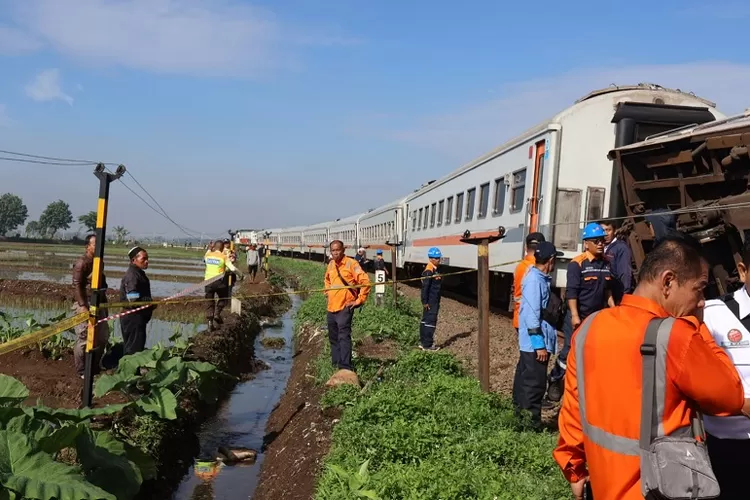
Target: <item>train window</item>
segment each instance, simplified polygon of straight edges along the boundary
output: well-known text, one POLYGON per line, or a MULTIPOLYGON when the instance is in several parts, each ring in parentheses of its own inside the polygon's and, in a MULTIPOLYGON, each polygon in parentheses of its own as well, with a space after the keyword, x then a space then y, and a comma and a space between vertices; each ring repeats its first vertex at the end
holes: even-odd
POLYGON ((413 211, 411 215, 412 221, 412 231, 415 231, 417 226, 417 222, 416 211, 413 211))
POLYGON ((468 221, 472 220, 474 213, 476 193, 476 188, 472 188, 467 191, 466 215, 465 220, 468 221))
POLYGON ((422 226, 423 210, 421 207, 419 210, 418 224, 417 228, 421 230, 422 226))
POLYGON ((495 191, 493 203, 493 216, 499 216, 503 214, 505 204, 506 192, 506 188, 504 178, 500 177, 494 181, 495 187, 495 191))
POLYGON ((456 223, 460 223, 462 219, 464 193, 458 193, 456 196, 455 220, 456 223))
POLYGON ((438 202, 437 217, 437 226, 441 226, 442 224, 443 218, 444 206, 445 200, 441 200, 438 202))
POLYGON ((448 225, 451 223, 452 216, 453 202, 453 198, 452 196, 447 198, 446 203, 445 224, 448 225))
POLYGON ((424 211, 423 228, 425 231, 428 227, 429 205, 424 207, 424 211))
POLYGON ((518 212, 523 209, 525 198, 525 191, 526 169, 522 169, 513 173, 513 176, 511 190, 511 212, 518 212))
POLYGON ((437 204, 435 203, 434 202, 431 206, 430 221, 430 227, 434 227, 435 225, 436 208, 437 204))
POLYGON ((576 251, 580 239, 580 228, 579 223, 580 219, 582 191, 573 189, 561 189, 557 190, 555 202, 555 210, 553 234, 553 243, 558 249, 563 250, 576 251))
POLYGON ((480 186, 480 194, 479 209, 478 218, 482 218, 486 217, 488 209, 489 200, 490 184, 486 183, 480 186))
POLYGON ((603 214, 605 193, 605 189, 596 187, 588 187, 587 192, 586 221, 597 221, 603 218, 603 214))

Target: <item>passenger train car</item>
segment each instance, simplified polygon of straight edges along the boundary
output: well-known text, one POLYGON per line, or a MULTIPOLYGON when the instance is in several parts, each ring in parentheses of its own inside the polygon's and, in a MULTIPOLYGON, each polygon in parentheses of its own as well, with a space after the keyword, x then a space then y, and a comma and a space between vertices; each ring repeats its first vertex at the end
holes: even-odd
MULTIPOLYGON (((553 278, 556 286, 564 288, 566 263, 581 251, 581 229, 588 222, 626 214, 618 175, 613 175, 613 163, 607 158, 610 150, 644 140, 649 136, 690 124, 700 124, 724 118, 713 103, 692 94, 651 84, 625 85, 592 91, 563 111, 440 179, 429 183, 401 199, 365 213, 327 223, 329 240, 342 239, 349 255, 354 255, 358 246, 365 246, 371 259, 379 247, 390 261, 387 243, 398 239, 397 266, 409 276, 418 275, 427 260, 427 250, 434 245, 442 249, 446 270, 476 268, 476 248, 459 241, 467 229, 473 236, 497 233, 499 227, 505 228, 505 237, 490 246, 493 300, 509 303, 513 272, 517 261, 523 257, 525 235, 538 230, 564 254, 553 278)), ((461 274, 459 285, 475 291, 475 273, 461 274)), ((305 228, 271 230, 287 236, 302 237, 304 244, 305 228)), ((325 223, 311 226, 319 236, 325 223)))

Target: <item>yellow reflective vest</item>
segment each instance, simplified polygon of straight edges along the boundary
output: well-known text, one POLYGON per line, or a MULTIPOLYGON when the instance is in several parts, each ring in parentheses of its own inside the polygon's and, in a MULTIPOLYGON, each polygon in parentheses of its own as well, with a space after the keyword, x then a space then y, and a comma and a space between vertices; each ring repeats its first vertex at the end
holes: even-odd
POLYGON ((206 266, 204 279, 207 280, 216 276, 224 274, 226 270, 226 261, 227 257, 222 252, 214 251, 207 252, 204 258, 206 266))

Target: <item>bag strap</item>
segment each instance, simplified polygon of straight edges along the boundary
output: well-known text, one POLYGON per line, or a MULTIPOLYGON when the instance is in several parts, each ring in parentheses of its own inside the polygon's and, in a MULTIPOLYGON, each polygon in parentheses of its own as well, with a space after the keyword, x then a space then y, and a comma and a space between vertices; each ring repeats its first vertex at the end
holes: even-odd
POLYGON ((745 318, 740 318, 740 308, 739 304, 732 293, 721 297, 720 300, 729 308, 732 313, 749 332, 750 330, 750 316, 746 316, 745 318))
MULTIPOLYGON (((657 342, 659 328, 666 318, 654 318, 648 324, 640 351, 642 358, 642 393, 641 424, 639 445, 641 449, 648 451, 653 440, 654 418, 654 408, 657 406, 655 386, 656 382, 657 342)), ((658 430, 658 422, 656 422, 656 427, 658 430)))
POLYGON ((345 280, 340 272, 339 267, 337 266, 335 262, 333 264, 340 279, 345 286, 348 287, 351 285, 345 280))
MULTIPOLYGON (((660 354, 658 344, 658 339, 660 335, 668 334, 668 331, 663 331, 666 327, 670 330, 675 322, 669 321, 665 326, 664 322, 671 318, 654 318, 649 323, 640 350, 642 357, 642 397, 641 424, 639 445, 642 450, 648 451, 655 437, 660 437, 664 433, 661 428, 663 415, 655 412, 655 408, 659 408, 663 413, 666 388, 660 387, 661 393, 656 393, 656 378, 657 362, 662 356, 662 363, 666 365, 666 352, 660 354)), ((705 431, 703 425, 702 414, 696 410, 690 423, 691 433, 696 440, 705 441, 705 431)), ((658 366, 660 370, 666 371, 666 366, 658 366)), ((668 343, 664 343, 664 349, 668 343)))

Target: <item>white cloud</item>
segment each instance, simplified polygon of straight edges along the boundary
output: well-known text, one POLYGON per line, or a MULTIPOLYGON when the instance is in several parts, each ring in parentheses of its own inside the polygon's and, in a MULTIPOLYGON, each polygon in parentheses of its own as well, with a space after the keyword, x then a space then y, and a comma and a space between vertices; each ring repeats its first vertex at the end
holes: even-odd
POLYGON ((293 45, 337 45, 354 43, 341 37, 308 33, 290 26, 282 27, 269 12, 238 0, 23 0, 11 12, 11 17, 35 40, 41 41, 62 54, 88 62, 105 65, 115 65, 160 73, 225 76, 250 76, 281 67, 293 67, 295 63, 288 48, 293 45))
POLYGON ((551 77, 506 85, 493 93, 500 98, 472 104, 452 112, 431 116, 424 116, 408 122, 369 121, 369 131, 357 126, 360 134, 372 134, 450 155, 452 161, 466 161, 499 145, 571 105, 576 100, 592 90, 606 87, 612 83, 621 85, 648 82, 692 92, 701 97, 717 103, 717 109, 726 114, 739 113, 750 105, 747 89, 750 85, 750 65, 724 62, 696 62, 671 65, 648 65, 603 69, 588 69, 575 71, 551 77))
POLYGON ((21 30, 3 25, 0 25, 0 54, 17 54, 35 50, 41 47, 40 41, 21 30))
POLYGON ((59 70, 55 69, 49 69, 40 72, 31 83, 28 84, 25 89, 27 96, 36 101, 43 101, 62 100, 73 106, 73 98, 67 94, 63 92, 60 83, 60 79, 59 70))

